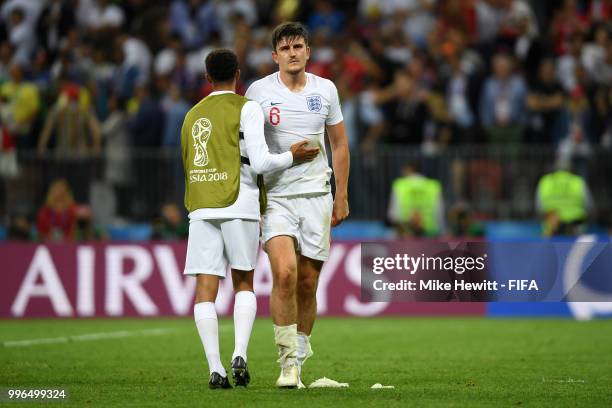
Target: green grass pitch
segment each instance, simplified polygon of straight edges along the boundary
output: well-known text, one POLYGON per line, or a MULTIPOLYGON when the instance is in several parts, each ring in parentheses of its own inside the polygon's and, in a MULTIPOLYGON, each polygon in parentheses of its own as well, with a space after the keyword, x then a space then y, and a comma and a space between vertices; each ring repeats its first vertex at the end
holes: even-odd
MULTIPOLYGON (((349 389, 277 390, 273 385, 278 374, 271 322, 267 319, 257 319, 248 353, 252 382, 248 389, 214 390, 207 389, 208 370, 192 319, 121 319, 0 321, 0 388, 66 388, 69 393, 68 405, 87 406, 190 406, 211 407, 268 406, 289 407, 402 406, 563 407, 612 407, 612 321, 579 322, 568 320, 525 320, 470 318, 322 318, 317 321, 312 339, 315 355, 304 366, 303 380, 306 385, 323 376, 351 384, 349 389), (49 344, 25 344, 14 341, 51 338, 49 344), (394 385, 395 389, 371 390, 371 385, 378 383, 394 385)), ((224 363, 228 364, 233 348, 233 326, 231 320, 220 320, 221 351, 224 363)))

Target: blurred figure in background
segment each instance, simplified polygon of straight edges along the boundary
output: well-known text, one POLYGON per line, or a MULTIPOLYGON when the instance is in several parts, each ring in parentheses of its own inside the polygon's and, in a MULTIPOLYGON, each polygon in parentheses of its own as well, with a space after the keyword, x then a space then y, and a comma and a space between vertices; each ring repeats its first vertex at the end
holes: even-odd
POLYGON ((116 197, 117 208, 119 215, 125 215, 128 213, 128 209, 131 184, 133 180, 132 159, 132 153, 130 143, 130 136, 127 125, 127 115, 125 111, 125 101, 119 98, 117 95, 111 94, 108 100, 108 108, 109 114, 101 126, 104 143, 105 166, 104 175, 104 180, 112 190, 112 194, 116 197))
POLYGON ((178 206, 174 203, 167 203, 162 206, 161 217, 154 222, 153 230, 154 229, 152 238, 155 240, 171 240, 186 239, 188 236, 189 225, 178 206))
POLYGON ((38 153, 43 153, 47 150, 52 135, 55 135, 55 153, 59 156, 68 156, 81 153, 99 153, 101 149, 101 137, 100 124, 91 104, 91 98, 89 92, 84 88, 72 83, 66 83, 47 118, 46 122, 38 143, 38 153))
MULTIPOLYGON (((40 109, 40 98, 38 88, 32 83, 26 80, 24 76, 24 65, 21 63, 12 63, 9 69, 10 79, 2 84, 0 88, 1 102, 0 106, 8 111, 4 122, 10 132, 16 136, 28 136, 36 119, 40 109)), ((18 141, 18 145, 23 144, 18 141)))
POLYGON ((480 237, 484 236, 484 227, 481 222, 474 219, 472 212, 467 203, 463 202, 459 202, 453 206, 449 212, 449 234, 453 237, 480 237))
POLYGON ((536 143, 550 143, 560 139, 559 132, 559 128, 562 111, 565 103, 565 99, 563 89, 556 79, 554 69, 554 61, 550 59, 545 59, 540 65, 537 79, 531 84, 526 100, 529 111, 528 132, 527 138, 529 142, 536 143))
POLYGON ((8 240, 21 241, 30 241, 32 238, 32 226, 27 216, 23 214, 19 214, 14 216, 9 219, 9 223, 7 227, 7 236, 8 240))
POLYGON ((402 170, 402 176, 393 181, 387 216, 389 220, 393 223, 400 237, 437 237, 445 232, 445 212, 441 185, 439 181, 425 177, 417 171, 418 166, 415 162, 404 166, 402 170))
POLYGON ((525 118, 525 104, 526 86, 522 77, 514 73, 513 59, 508 55, 502 53, 494 56, 493 61, 493 75, 485 81, 480 101, 480 115, 482 123, 488 134, 490 141, 497 144, 515 144, 520 143, 522 136, 522 130, 525 118))
POLYGON ((557 154, 561 160, 570 164, 575 173, 585 178, 588 176, 589 164, 589 160, 593 154, 591 146, 585 136, 584 130, 580 124, 574 121, 570 126, 567 136, 560 143, 557 150, 557 154))
POLYGON ((582 177, 571 172, 571 166, 569 161, 560 158, 555 166, 557 170, 543 176, 538 183, 536 197, 536 208, 543 218, 543 236, 566 235, 577 235, 583 231, 587 220, 592 209, 592 198, 586 180, 582 177))
POLYGON ((77 206, 75 202, 69 185, 65 179, 57 179, 51 183, 44 204, 40 209, 37 216, 37 227, 40 240, 61 241, 67 241, 75 239, 77 227, 77 206))
POLYGON ((94 215, 90 206, 86 205, 79 205, 76 212, 77 222, 77 228, 75 236, 75 239, 79 241, 94 241, 104 239, 108 239, 108 236, 104 229, 94 223, 94 215))

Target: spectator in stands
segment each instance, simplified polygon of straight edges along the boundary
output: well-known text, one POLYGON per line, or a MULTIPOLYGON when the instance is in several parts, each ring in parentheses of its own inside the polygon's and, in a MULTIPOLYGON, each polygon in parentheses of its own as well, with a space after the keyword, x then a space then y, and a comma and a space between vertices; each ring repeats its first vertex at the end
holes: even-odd
POLYGON ((557 60, 557 77, 563 86, 566 92, 571 93, 576 88, 577 84, 576 72, 579 66, 581 66, 581 59, 584 42, 582 34, 576 33, 567 40, 567 52, 557 60))
POLYGON ((44 204, 40 209, 37 216, 37 226, 39 238, 43 240, 60 241, 66 241, 75 239, 77 227, 77 206, 73 198, 71 190, 66 180, 62 179, 55 179, 50 186, 44 204))
POLYGON ((554 44, 554 50, 557 55, 562 55, 568 53, 568 39, 581 37, 587 24, 587 18, 581 14, 576 0, 563 0, 562 6, 554 12, 554 16, 550 25, 550 30, 554 44))
POLYGON ((582 49, 581 58, 581 62, 591 78, 592 78, 598 83, 604 85, 612 83, 612 78, 610 74, 611 61, 607 58, 610 51, 608 51, 611 42, 609 29, 602 24, 595 27, 592 34, 592 41, 588 42, 582 49))
MULTIPOLYGON (((184 98, 179 87, 175 84, 171 84, 165 97, 163 104, 165 112, 165 119, 162 146, 168 149, 171 153, 178 152, 177 148, 180 147, 181 130, 184 118, 191 106, 184 98)), ((173 201, 181 202, 184 195, 184 174, 182 161, 180 155, 176 154, 169 154, 164 157, 163 163, 168 166, 168 170, 164 177, 168 177, 167 181, 168 185, 166 197, 171 197, 173 201)))
MULTIPOLYGON (((13 63, 10 67, 10 80, 0 86, 1 105, 5 107, 9 113, 4 122, 10 132, 17 137, 22 137, 26 138, 30 133, 40 108, 40 102, 39 91, 33 83, 24 80, 24 67, 19 63, 13 63)), ((17 144, 21 145, 22 141, 17 140, 17 144)))
POLYGON ((134 93, 137 83, 139 72, 137 67, 128 63, 125 58, 125 54, 122 48, 116 47, 111 51, 112 59, 112 73, 109 79, 112 92, 122 99, 128 100, 134 96, 134 93))
POLYGON ((105 179, 109 184, 119 187, 125 187, 129 184, 131 177, 131 156, 130 137, 127 125, 127 115, 125 111, 125 102, 115 95, 110 95, 108 102, 108 108, 109 114, 101 126, 101 132, 104 143, 104 151, 106 159, 105 174, 105 179))
POLYGON ((79 241, 88 241, 88 242, 108 239, 108 235, 104 229, 94 224, 94 218, 92 212, 92 208, 86 205, 78 205, 76 213, 76 222, 77 226, 76 230, 75 239, 79 241))
POLYGON ((150 78, 150 74, 153 58, 152 54, 147 44, 141 39, 131 35, 121 34, 116 37, 115 46, 122 49, 123 53, 123 61, 124 69, 128 70, 132 68, 136 68, 136 85, 141 86, 148 84, 150 78))
POLYGON ((138 154, 134 154, 132 166, 134 173, 134 178, 137 182, 131 196, 132 208, 138 209, 134 216, 140 219, 150 219, 156 215, 161 197, 165 197, 166 187, 156 186, 148 181, 160 178, 151 175, 161 169, 158 157, 150 154, 152 148, 159 148, 161 144, 165 121, 164 114, 158 99, 152 92, 149 86, 140 86, 136 88, 135 97, 129 102, 128 109, 129 116, 128 127, 130 133, 131 147, 144 149, 138 154))
POLYGON ((474 219, 472 212, 470 209, 468 204, 464 202, 459 202, 453 206, 449 212, 449 232, 452 237, 464 238, 471 237, 482 237, 484 234, 484 227, 481 223, 474 219))
POLYGON ((199 47, 209 40, 210 34, 214 31, 218 31, 220 22, 218 18, 217 9, 217 3, 213 1, 191 0, 173 0, 169 7, 169 17, 170 29, 173 34, 178 35, 184 45, 189 48, 194 48, 199 47))
POLYGON ((427 49, 427 38, 434 27, 436 22, 433 14, 438 2, 437 0, 412 0, 404 2, 405 7, 402 11, 405 21, 403 28, 405 35, 420 49, 427 49))
POLYGON ((571 163, 560 157, 555 166, 557 170, 543 176, 538 183, 536 195, 536 207, 542 218, 544 236, 563 235, 577 235, 584 230, 585 224, 592 209, 592 198, 586 180, 582 177, 571 172, 571 163))
POLYGON ((4 203, 3 197, 5 192, 3 186, 4 179, 9 179, 14 178, 18 175, 19 171, 17 159, 16 143, 15 138, 9 126, 12 120, 12 114, 10 108, 0 102, 0 207, 2 207, 4 203))
POLYGON ((445 230, 445 212, 441 184, 436 180, 425 177, 417 172, 417 165, 413 163, 403 166, 401 177, 393 181, 387 216, 394 226, 401 237, 434 237, 443 234, 445 230))
POLYGON ((53 58, 60 50, 63 42, 68 35, 70 31, 74 29, 76 25, 76 0, 51 0, 44 5, 36 27, 37 40, 40 46, 53 58))
POLYGON ((451 73, 446 85, 446 104, 448 108, 450 117, 456 134, 456 139, 465 142, 472 140, 474 133, 473 129, 476 123, 476 116, 472 96, 474 93, 474 76, 470 75, 465 67, 461 62, 460 57, 455 51, 454 47, 446 52, 448 52, 447 56, 451 73))
POLYGON ((161 218, 154 222, 153 240, 169 240, 186 239, 188 235, 189 226, 177 205, 173 203, 167 203, 162 206, 161 218))
POLYGON ((60 156, 67 156, 86 153, 99 153, 101 149, 101 137, 100 124, 91 105, 91 98, 87 89, 70 82, 66 82, 56 102, 53 106, 48 116, 38 144, 38 153, 44 153, 48 148, 52 135, 56 134, 54 152, 60 156))
POLYGON ((13 49, 9 41, 0 42, 0 84, 4 83, 10 79, 10 69, 13 52, 13 49))
POLYGON ((485 81, 480 100, 480 115, 482 124, 488 134, 490 141, 494 143, 506 143, 515 144, 520 143, 525 119, 525 105, 526 87, 523 78, 514 72, 513 61, 509 55, 501 53, 495 55, 493 59, 493 75, 485 81))
POLYGON ((14 48, 13 62, 27 65, 30 61, 34 52, 36 45, 36 40, 34 28, 31 22, 26 19, 25 10, 20 7, 14 7, 10 14, 10 20, 8 25, 9 29, 9 40, 14 48))
MULTIPOLYGON (((405 72, 398 72, 396 76, 397 91, 397 95, 392 101, 389 106, 391 125, 389 140, 392 143, 417 144, 421 143, 423 139, 424 127, 430 116, 426 101, 429 94, 428 86, 426 82, 419 82, 411 73, 405 72)), ((414 71, 421 72, 423 61, 417 62, 413 60, 411 63, 414 71)))
POLYGON ((125 20, 124 10, 116 4, 112 4, 110 0, 78 0, 77 21, 82 28, 86 29, 89 35, 102 39, 108 38, 119 31, 125 20))
POLYGON ((9 240, 22 241, 30 241, 32 238, 32 227, 30 221, 27 216, 21 214, 10 218, 9 223, 7 229, 7 237, 9 240))
POLYGON ((536 143, 551 143, 560 139, 560 123, 562 110, 565 105, 565 98, 563 89, 556 79, 554 69, 554 61, 550 59, 544 59, 538 70, 538 77, 530 86, 527 96, 527 107, 529 111, 528 128, 528 132, 527 137, 529 142, 536 143))
POLYGON ((344 16, 342 12, 333 6, 332 2, 325 0, 316 0, 314 6, 314 10, 310 15, 308 22, 308 28, 313 33, 321 29, 325 29, 332 33, 337 34, 342 30, 344 22, 344 16))
POLYGON ((128 112, 131 115, 128 122, 128 126, 130 131, 132 144, 135 147, 160 147, 164 121, 164 115, 159 101, 156 95, 153 95, 150 86, 140 86, 136 88, 134 99, 129 101, 128 112))
POLYGON ((578 122, 574 122, 570 124, 568 135, 561 141, 558 147, 557 154, 564 162, 570 163, 576 174, 586 178, 588 175, 589 160, 592 155, 592 148, 585 135, 583 126, 578 122))

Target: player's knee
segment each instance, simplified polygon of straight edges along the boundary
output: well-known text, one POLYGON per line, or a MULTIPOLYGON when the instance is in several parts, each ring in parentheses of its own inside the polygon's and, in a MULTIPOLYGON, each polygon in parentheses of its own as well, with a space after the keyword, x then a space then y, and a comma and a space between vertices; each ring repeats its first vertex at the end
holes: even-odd
POLYGON ((204 276, 200 275, 197 280, 196 286, 196 290, 195 303, 204 302, 215 302, 217 296, 218 290, 218 278, 209 276, 204 276))
POLYGON ((297 270, 289 265, 279 269, 275 275, 274 285, 277 290, 281 292, 281 294, 289 295, 295 292, 297 277, 297 270))
POLYGON ((233 287, 235 292, 246 291, 253 291, 253 271, 242 271, 232 270, 232 279, 233 287))
POLYGON ((299 280, 298 285, 298 293, 301 298, 311 298, 316 296, 317 284, 317 278, 313 276, 309 276, 299 280))

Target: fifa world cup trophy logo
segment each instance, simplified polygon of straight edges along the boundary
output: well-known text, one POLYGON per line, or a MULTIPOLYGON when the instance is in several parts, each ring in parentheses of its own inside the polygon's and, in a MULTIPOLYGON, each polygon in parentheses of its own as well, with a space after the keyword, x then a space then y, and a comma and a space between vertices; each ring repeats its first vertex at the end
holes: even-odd
POLYGON ((194 140, 195 155, 194 160, 194 165, 200 167, 206 166, 208 164, 209 160, 206 146, 212 131, 212 123, 206 118, 199 118, 194 124, 192 128, 192 136, 194 140))

